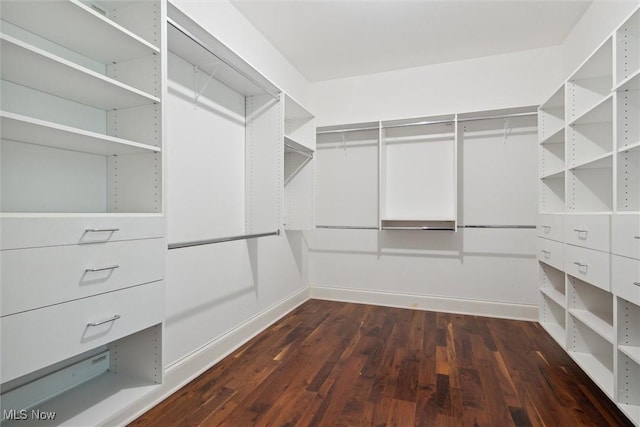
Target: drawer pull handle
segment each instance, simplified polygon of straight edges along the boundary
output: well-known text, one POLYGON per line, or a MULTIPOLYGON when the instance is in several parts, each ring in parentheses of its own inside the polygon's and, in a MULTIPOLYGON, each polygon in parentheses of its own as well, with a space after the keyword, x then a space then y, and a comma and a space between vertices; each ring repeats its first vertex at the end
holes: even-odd
POLYGON ((634 239, 640 239, 640 236, 635 236, 634 239))
POLYGON ((580 234, 583 233, 588 233, 588 230, 584 229, 574 229, 572 230, 580 234))
POLYGON ((120 315, 116 314, 111 318, 103 321, 97 322, 88 323, 87 326, 90 327, 98 326, 104 324, 116 321, 118 319, 121 317, 120 315))
POLYGON ((112 266, 108 266, 96 268, 91 268, 85 269, 85 272, 97 272, 116 269, 120 267, 119 265, 110 265, 112 266))
POLYGON ((116 232, 120 230, 119 228, 102 228, 104 229, 98 228, 94 228, 92 229, 85 229, 85 233, 89 233, 108 232, 112 232, 110 233, 116 232))
POLYGON ((549 254, 550 256, 551 252, 546 250, 541 250, 542 253, 548 256, 549 254))
POLYGON ((636 286, 640 286, 640 282, 634 282, 632 283, 636 286))
POLYGON ((588 264, 586 264, 579 262, 575 261, 577 262, 574 262, 574 264, 581 268, 585 268, 588 267, 588 264))

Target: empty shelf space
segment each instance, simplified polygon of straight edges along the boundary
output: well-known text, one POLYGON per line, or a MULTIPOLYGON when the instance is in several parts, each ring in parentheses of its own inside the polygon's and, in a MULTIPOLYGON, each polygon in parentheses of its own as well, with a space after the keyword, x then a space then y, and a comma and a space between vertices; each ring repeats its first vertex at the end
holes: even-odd
POLYGON ((622 412, 629 418, 637 425, 640 425, 640 404, 630 405, 632 404, 617 403, 622 412))
POLYGON ((580 80, 591 79, 606 76, 612 76, 613 43, 612 38, 608 38, 605 42, 600 45, 596 50, 578 69, 570 78, 570 80, 580 80))
POLYGON ((563 293, 556 289, 551 287, 548 287, 544 288, 540 288, 540 291, 550 299, 561 307, 565 307, 565 296, 563 293))
POLYGON ((620 345, 618 347, 619 351, 623 353, 628 357, 634 361, 636 363, 640 365, 640 346, 620 345))
POLYGON ((97 11, 77 0, 72 0, 64 2, 40 2, 36 8, 29 2, 11 1, 2 4, 2 18, 7 21, 89 58, 96 60, 104 64, 116 63, 161 52, 158 48, 125 28, 107 18, 97 11))
POLYGON ((544 138, 544 139, 539 142, 543 145, 554 144, 560 144, 564 143, 565 139, 564 132, 564 124, 561 124, 556 130, 552 130, 549 135, 544 138))
POLYGON ((286 135, 284 137, 284 148, 285 152, 290 152, 300 154, 307 157, 313 157, 313 151, 300 142, 290 136, 286 135))
POLYGON ((591 107, 585 110, 584 112, 569 123, 570 126, 577 126, 587 124, 601 123, 608 122, 612 122, 613 118, 613 95, 611 94, 600 100, 591 107))
POLYGON ((612 369, 608 366, 598 357, 592 354, 573 351, 568 352, 576 362, 588 375, 609 397, 613 397, 613 376, 612 369))
POLYGON ((1 44, 0 49, 2 55, 1 68, 2 79, 83 104, 107 110, 118 109, 146 105, 160 102, 159 98, 122 83, 22 42, 12 37, 0 35, 1 44))
POLYGON ((613 153, 609 152, 600 156, 584 161, 572 166, 570 169, 572 170, 581 169, 608 169, 612 168, 613 162, 613 153))
POLYGON ((545 111, 551 109, 560 108, 564 109, 565 104, 564 95, 564 91, 565 85, 564 87, 564 83, 549 99, 540 106, 540 110, 545 111))
POLYGON ((623 81, 634 73, 637 73, 640 68, 640 10, 636 10, 618 29, 615 34, 616 38, 616 73, 617 81, 623 81))
POLYGON ((544 179, 550 179, 561 178, 563 177, 565 172, 564 168, 560 169, 562 170, 551 171, 547 173, 545 173, 539 178, 544 179))
POLYGON ((611 343, 613 343, 613 325, 602 317, 606 318, 606 312, 605 314, 579 309, 569 309, 569 313, 579 320, 599 335, 611 343))
POLYGON ((160 148, 144 144, 61 125, 6 112, 0 111, 0 125, 2 139, 17 141, 44 146, 104 156, 151 152, 161 152, 160 148))
POLYGON ((555 341, 559 344, 564 347, 566 334, 565 329, 560 325, 556 323, 546 322, 539 322, 543 327, 555 341))

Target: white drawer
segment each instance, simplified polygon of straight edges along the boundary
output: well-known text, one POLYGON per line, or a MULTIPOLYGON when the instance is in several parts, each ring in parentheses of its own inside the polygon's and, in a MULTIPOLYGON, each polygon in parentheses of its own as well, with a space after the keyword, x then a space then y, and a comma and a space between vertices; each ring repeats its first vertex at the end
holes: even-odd
POLYGON ((564 239, 565 243, 602 251, 606 252, 610 251, 610 214, 602 214, 600 215, 566 215, 564 219, 564 239))
POLYGON ((564 215, 554 214, 542 214, 538 216, 538 225, 537 227, 538 237, 541 237, 558 241, 563 242, 563 219, 564 215))
POLYGON ((2 332, 1 341, 2 347, 1 374, 3 383, 81 353, 108 343, 163 321, 164 313, 165 295, 163 282, 152 283, 40 309, 21 313, 2 318, 2 332), (107 321, 95 327, 89 324, 107 321), (111 321, 116 315, 121 317, 111 321))
POLYGON ((164 217, 158 215, 152 216, 107 216, 68 217, 60 218, 43 217, 19 218, 5 217, 0 219, 0 228, 2 232, 0 236, 0 250, 89 243, 165 237, 165 224, 164 217))
POLYGON ((607 291, 610 291, 610 254, 590 249, 569 245, 565 245, 564 264, 564 268, 566 273, 588 283, 607 291))
POLYGON ((621 255, 637 259, 640 259, 640 215, 613 215, 612 220, 612 252, 615 254, 621 255))
POLYGON ((538 238, 538 260, 554 267, 560 270, 562 270, 564 266, 563 263, 563 244, 552 240, 542 238, 538 238))
POLYGON ((637 305, 640 305, 640 261, 638 260, 612 255, 612 290, 614 294, 637 305))
POLYGON ((1 259, 2 298, 0 315, 4 316, 49 305, 86 297, 163 279, 166 249, 165 239, 145 239, 140 240, 84 245, 75 245, 12 250, 3 251, 1 259))

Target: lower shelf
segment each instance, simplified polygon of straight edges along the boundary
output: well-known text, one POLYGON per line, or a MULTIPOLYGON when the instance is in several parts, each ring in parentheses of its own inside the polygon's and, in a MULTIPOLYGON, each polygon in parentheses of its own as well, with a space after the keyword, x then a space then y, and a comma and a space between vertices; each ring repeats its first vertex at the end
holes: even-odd
POLYGON ((585 372, 609 397, 613 399, 613 389, 614 391, 613 374, 611 368, 604 363, 597 357, 592 354, 587 353, 573 352, 574 351, 568 353, 585 372))
POLYGON ((640 425, 640 404, 636 405, 622 404, 618 404, 618 406, 623 413, 634 423, 637 425, 640 425))
POLYGON ((3 427, 12 426, 18 426, 36 422, 40 426, 87 426, 106 422, 124 408, 161 385, 152 382, 121 374, 107 372, 92 380, 55 397, 33 408, 17 414, 27 419, 16 419, 3 421, 3 427), (54 419, 38 419, 39 416, 54 419))
POLYGON ((544 322, 545 323, 540 323, 547 332, 560 346, 564 348, 565 344, 565 340, 566 334, 565 329, 560 325, 556 323, 544 322))

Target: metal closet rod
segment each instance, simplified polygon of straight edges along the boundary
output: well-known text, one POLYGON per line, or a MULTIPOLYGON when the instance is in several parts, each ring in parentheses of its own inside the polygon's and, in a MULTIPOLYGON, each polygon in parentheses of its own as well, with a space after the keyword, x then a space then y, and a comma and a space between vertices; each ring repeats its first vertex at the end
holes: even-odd
POLYGON ((245 240, 250 239, 269 236, 280 235, 280 230, 276 230, 278 231, 272 232, 243 235, 234 236, 222 238, 209 239, 176 243, 172 243, 167 246, 169 250, 189 247, 205 245, 226 242, 241 240, 245 240))
POLYGON ((313 158, 313 151, 309 150, 304 150, 287 143, 284 143, 285 147, 289 148, 292 151, 302 155, 309 158, 313 158))
MULTIPOLYGON (((536 229, 537 225, 458 225, 457 228, 471 228, 494 229, 536 229)), ((379 230, 379 227, 353 226, 343 226, 321 225, 316 225, 316 229, 351 229, 374 230, 379 230)), ((432 229, 453 230, 449 227, 387 227, 382 228, 389 230, 395 229, 398 230, 427 230, 432 229)))
POLYGON ((198 45, 210 54, 215 58, 226 65, 246 79, 266 93, 275 99, 280 99, 280 93, 278 92, 274 93, 270 90, 264 87, 264 85, 245 73, 234 65, 229 63, 221 58, 207 47, 205 43, 202 42, 170 18, 167 18, 167 23, 198 45))
POLYGON ((393 125, 376 127, 351 128, 349 129, 335 130, 317 131, 316 134, 321 134, 340 133, 356 131, 374 130, 390 128, 425 125, 440 124, 471 121, 486 120, 497 119, 502 118, 521 117, 537 115, 537 112, 533 111, 529 112, 506 114, 500 115, 484 116, 456 119, 433 121, 426 121, 411 123, 393 125))

